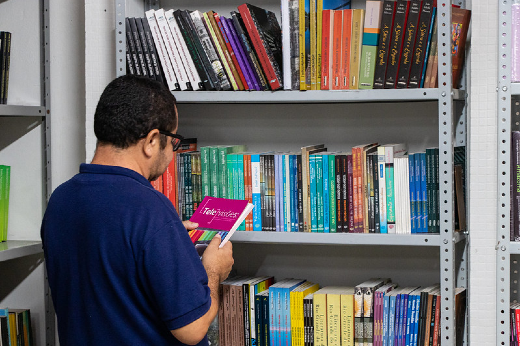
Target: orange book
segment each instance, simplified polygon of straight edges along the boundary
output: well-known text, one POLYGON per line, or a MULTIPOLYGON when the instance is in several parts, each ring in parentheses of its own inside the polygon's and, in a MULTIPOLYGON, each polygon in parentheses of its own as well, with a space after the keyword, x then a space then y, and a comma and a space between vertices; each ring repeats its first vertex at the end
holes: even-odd
POLYGON ((452 10, 452 16, 451 20, 452 24, 452 32, 451 37, 452 41, 451 45, 452 67, 452 87, 457 88, 459 87, 465 56, 465 47, 468 29, 471 16, 471 11, 466 9, 457 8, 453 7, 452 10))
POLYGON ((174 155, 172 160, 165 171, 162 176, 163 189, 163 193, 172 203, 177 211, 176 188, 176 166, 177 164, 176 155, 174 155))
POLYGON ((352 27, 352 20, 353 10, 349 9, 345 10, 341 10, 343 11, 342 48, 341 59, 341 80, 340 89, 349 89, 350 73, 351 51, 352 27))
POLYGON ((330 90, 330 79, 332 75, 331 67, 332 47, 333 28, 334 10, 323 10, 322 15, 322 36, 321 59, 321 90, 330 90))
POLYGON ((333 29, 332 58, 331 56, 332 64, 331 68, 332 70, 332 80, 330 84, 330 90, 337 90, 341 89, 341 66, 342 44, 343 17, 343 10, 339 10, 334 12, 333 21, 333 29))

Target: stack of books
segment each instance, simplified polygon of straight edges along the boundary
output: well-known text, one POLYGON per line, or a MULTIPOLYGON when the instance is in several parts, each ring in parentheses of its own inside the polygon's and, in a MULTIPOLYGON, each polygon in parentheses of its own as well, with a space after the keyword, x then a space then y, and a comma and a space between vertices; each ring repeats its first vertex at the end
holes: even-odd
MULTIPOLYGON (((353 286, 327 286, 320 289, 319 284, 302 279, 286 278, 275 283, 273 276, 259 277, 238 277, 226 279, 221 285, 222 293, 218 314, 219 328, 219 337, 218 344, 223 346, 246 345, 340 346, 345 345, 429 345, 436 346, 440 345, 440 285, 425 287, 400 287, 387 278, 374 278, 353 286)), ((466 310, 466 290, 462 288, 455 288, 455 309, 457 345, 462 342, 466 310)))
POLYGON ((8 218, 9 214, 9 207, 10 185, 10 174, 11 168, 10 166, 0 165, 0 241, 7 241, 8 218))
MULTIPOLYGON (((162 183, 155 183, 157 189, 164 192, 173 203, 182 219, 189 219, 205 196, 243 200, 247 200, 256 207, 237 230, 255 231, 342 233, 386 233, 395 234, 440 233, 439 194, 439 148, 427 148, 424 152, 409 153, 404 143, 380 145, 372 143, 349 148, 345 151, 331 152, 323 144, 303 147, 300 152, 252 152, 242 145, 204 146, 177 154, 162 178, 162 183)), ((465 194, 464 187, 465 147, 457 147, 455 151, 456 229, 465 230, 465 194)))
POLYGON ((6 31, 0 31, 0 104, 7 104, 8 91, 9 77, 10 61, 11 43, 11 33, 6 31))
MULTIPOLYGON (((213 11, 166 10, 148 11, 145 18, 126 18, 128 72, 165 81, 171 90, 279 90, 337 90, 385 88, 437 88, 437 33, 436 2, 432 0, 367 0, 365 9, 351 9, 350 0, 290 0, 281 4, 281 29, 274 13, 250 4, 241 5, 227 17, 213 11)), ((452 7, 452 81, 455 88, 459 85, 464 61, 464 52, 471 11, 456 7, 452 7)))
POLYGON ((32 328, 31 327, 31 317, 29 309, 24 309, 0 308, 0 345, 34 345, 32 328))

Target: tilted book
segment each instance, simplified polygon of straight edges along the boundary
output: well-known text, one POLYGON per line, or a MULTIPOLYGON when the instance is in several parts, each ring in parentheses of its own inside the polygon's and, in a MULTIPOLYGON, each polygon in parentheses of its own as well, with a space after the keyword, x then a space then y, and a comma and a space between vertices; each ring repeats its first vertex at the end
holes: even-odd
POLYGON ((190 231, 190 236, 200 256, 202 254, 209 243, 216 234, 221 235, 221 242, 220 247, 225 245, 242 222, 252 210, 254 206, 246 200, 236 200, 206 196, 201 203, 190 219, 190 221, 198 223, 199 227, 196 230, 190 231))

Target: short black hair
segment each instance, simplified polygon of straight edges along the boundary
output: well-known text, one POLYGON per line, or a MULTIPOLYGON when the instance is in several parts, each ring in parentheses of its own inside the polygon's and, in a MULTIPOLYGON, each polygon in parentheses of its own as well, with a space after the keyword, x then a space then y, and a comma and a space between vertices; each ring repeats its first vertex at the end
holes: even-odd
MULTIPOLYGON (((154 129, 173 132, 177 124, 176 100, 174 96, 165 85, 151 79, 129 75, 125 75, 115 79, 107 85, 100 98, 94 116, 94 132, 100 144, 109 144, 119 148, 124 149, 136 143, 154 129)), ((161 147, 166 146, 166 139, 161 138, 161 147)))

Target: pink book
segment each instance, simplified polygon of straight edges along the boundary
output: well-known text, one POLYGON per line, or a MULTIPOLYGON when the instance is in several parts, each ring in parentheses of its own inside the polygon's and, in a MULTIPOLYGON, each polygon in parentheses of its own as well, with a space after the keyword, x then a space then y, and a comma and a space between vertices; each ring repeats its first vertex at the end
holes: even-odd
POLYGON ((203 231, 202 235, 196 239, 192 238, 199 255, 201 255, 213 237, 218 233, 221 237, 221 242, 220 247, 224 246, 242 222, 252 210, 254 205, 247 200, 238 200, 212 197, 207 195, 201 203, 190 219, 190 221, 195 222, 199 224, 198 231, 203 231))

